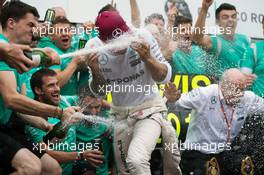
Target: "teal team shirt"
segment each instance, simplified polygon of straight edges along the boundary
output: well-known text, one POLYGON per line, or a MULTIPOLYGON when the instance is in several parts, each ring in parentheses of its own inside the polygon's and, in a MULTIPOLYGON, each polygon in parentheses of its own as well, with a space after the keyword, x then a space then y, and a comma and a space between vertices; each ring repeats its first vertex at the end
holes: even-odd
POLYGON ((222 35, 212 36, 211 35, 212 46, 209 50, 209 52, 215 53, 217 58, 216 59, 217 64, 219 69, 216 73, 219 78, 226 69, 235 68, 239 68, 245 51, 248 46, 249 48, 250 43, 249 39, 244 35, 240 34, 235 34, 234 36, 234 40, 230 41, 225 39, 222 35))
POLYGON ((253 83, 251 89, 252 91, 263 98, 264 98, 264 41, 260 41, 262 42, 253 43, 251 47, 248 47, 244 55, 243 59, 241 63, 241 67, 242 71, 246 69, 247 72, 256 74, 257 77, 253 83))
MULTIPOLYGON (((99 175, 108 175, 109 168, 108 167, 110 151, 111 151, 111 142, 106 138, 103 135, 106 131, 108 129, 106 125, 102 124, 95 125, 88 127, 82 124, 81 124, 76 127, 76 136, 77 144, 80 143, 92 143, 94 139, 99 138, 101 139, 102 143, 102 147, 104 155, 104 163, 98 167, 96 169, 96 174, 99 175)), ((101 110, 103 111, 97 115, 103 117, 108 117, 108 112, 110 112, 106 109, 105 110, 101 110)), ((80 163, 80 166, 83 167, 87 166, 85 162, 83 161, 84 162, 80 163)))
MULTIPOLYGON (((1 95, 0 97, 0 124, 5 124, 9 121, 12 111, 6 107, 3 99, 1 95)), ((21 85, 21 83, 20 74, 16 71, 17 70, 12 68, 1 59, 0 60, 0 71, 6 71, 13 72, 16 78, 17 87, 17 91, 20 91, 21 85)), ((0 42, 2 42, 9 43, 8 39, 4 36, 5 35, 0 34, 0 42)))
MULTIPOLYGON (((61 95, 76 95, 77 93, 78 86, 77 79, 77 72, 75 72, 69 80, 61 89, 61 95)), ((64 51, 59 48, 53 43, 52 42, 48 37, 45 37, 40 40, 38 47, 42 48, 47 47, 54 49, 59 55, 65 54, 66 53, 73 52, 76 50, 73 47, 66 51, 64 51)), ((56 70, 62 71, 65 70, 72 60, 72 58, 65 58, 61 60, 61 64, 59 65, 55 65, 50 67, 51 69, 56 70)))
MULTIPOLYGON (((85 70, 79 71, 75 71, 69 80, 61 89, 61 95, 77 95, 79 87, 87 86, 89 81, 90 75, 89 71, 87 69, 85 70)), ((70 53, 76 51, 78 48, 76 42, 78 41, 75 41, 73 46, 68 50, 67 51, 63 51, 56 46, 48 37, 45 37, 41 39, 38 46, 42 48, 47 47, 54 49, 59 55, 65 54, 66 53, 70 53)), ((50 68, 54 70, 64 71, 71 62, 72 60, 72 58, 65 58, 61 60, 61 64, 52 66, 50 68)), ((88 39, 87 34, 82 34, 87 37, 83 39, 88 39)), ((78 37, 76 36, 77 37, 73 40, 77 40, 78 37)))
POLYGON ((177 74, 188 74, 186 75, 195 74, 207 74, 208 72, 206 66, 206 61, 207 55, 205 51, 201 48, 198 46, 193 44, 190 53, 186 53, 183 51, 179 49, 178 49, 173 53, 172 57, 172 61, 171 65, 172 67, 172 71, 173 77, 177 74))
MULTIPOLYGON (((79 145, 83 145, 83 143, 92 143, 92 141, 96 138, 101 138, 104 155, 105 159, 104 164, 100 165, 96 170, 96 174, 101 175, 107 175, 108 173, 108 161, 111 148, 111 144, 109 140, 102 136, 102 134, 106 131, 107 127, 105 125, 101 124, 94 126, 87 126, 83 124, 80 124, 76 126, 73 126, 69 129, 67 137, 62 141, 62 143, 66 143, 70 145, 73 144, 79 145)), ((26 126, 25 132, 27 136, 32 142, 37 143, 41 142, 43 138, 46 134, 47 133, 39 129, 30 126, 26 126)), ((60 107, 64 108, 78 104, 78 100, 79 100, 77 96, 61 96, 60 107)), ((85 161, 75 162, 61 164, 61 166, 65 175, 71 174, 72 168, 75 163, 79 164, 78 167, 86 168, 84 167, 88 165, 86 164, 85 161)), ((59 122, 59 120, 55 118, 50 118, 49 117, 48 122, 52 124, 55 124, 59 122)), ((54 149, 57 150, 69 152, 72 151, 77 151, 75 150, 64 149, 59 147, 58 147, 54 149)), ((102 116, 103 116, 107 115, 107 111, 103 111, 102 116)), ((83 150, 78 150, 81 151, 83 150)))
MULTIPOLYGON (((67 136, 64 140, 59 143, 63 143, 63 146, 62 144, 60 145, 58 144, 52 148, 50 148, 59 151, 71 152, 77 150, 72 150, 69 148, 74 148, 74 147, 76 144, 76 128, 75 126, 71 126, 68 131, 67 136), (67 146, 64 145, 69 145, 67 146)), ((25 129, 25 132, 28 138, 34 143, 40 143, 45 135, 46 135, 46 132, 28 125, 27 125, 25 129)), ((78 99, 77 96, 61 96, 61 100, 59 106, 59 107, 64 108, 75 105, 78 99)), ((61 166, 63 170, 63 175, 68 175, 72 173, 73 163, 75 162, 71 162, 69 163, 62 163, 61 166)), ((48 122, 55 125, 56 124, 60 121, 59 119, 55 118, 48 118, 48 122)))

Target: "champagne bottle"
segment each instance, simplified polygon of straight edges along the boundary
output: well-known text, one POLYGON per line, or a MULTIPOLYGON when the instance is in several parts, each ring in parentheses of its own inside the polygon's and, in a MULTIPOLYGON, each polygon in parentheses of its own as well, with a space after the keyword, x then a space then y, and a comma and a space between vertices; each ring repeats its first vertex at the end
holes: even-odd
POLYGON ((24 52, 25 56, 29 58, 35 63, 35 67, 42 66, 46 66, 50 65, 50 60, 45 52, 44 52, 41 50, 35 49, 31 52, 27 52, 29 51, 24 52))
POLYGON ((66 137, 68 131, 67 127, 60 122, 56 124, 51 131, 46 134, 43 138, 43 141, 47 144, 49 140, 52 140, 54 138, 62 139, 66 137))

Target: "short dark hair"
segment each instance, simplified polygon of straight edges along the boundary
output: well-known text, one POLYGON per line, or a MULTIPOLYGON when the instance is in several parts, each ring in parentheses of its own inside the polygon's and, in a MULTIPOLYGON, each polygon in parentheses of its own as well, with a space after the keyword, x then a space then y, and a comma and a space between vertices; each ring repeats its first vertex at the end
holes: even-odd
POLYGON ((227 3, 222 3, 216 10, 215 15, 216 19, 219 19, 219 15, 222 10, 235 10, 236 12, 236 7, 234 5, 227 3))
POLYGON ((1 16, 0 16, 2 28, 5 29, 7 24, 8 19, 11 18, 16 19, 14 20, 18 21, 24 17, 27 13, 30 13, 34 15, 35 17, 39 18, 39 14, 36 8, 20 1, 11 1, 6 3, 5 3, 3 7, 2 6, 1 16))
POLYGON ((67 24, 71 25, 71 23, 66 17, 58 16, 60 17, 56 17, 52 23, 52 27, 53 26, 57 24, 67 24))
POLYGON ((98 15, 103 12, 106 11, 117 11, 117 9, 113 6, 110 4, 108 4, 106 5, 99 10, 98 15))
POLYGON ((48 76, 55 76, 58 74, 55 71, 47 68, 43 68, 39 70, 34 73, 33 74, 30 80, 30 85, 33 92, 36 98, 37 94, 35 93, 35 89, 36 87, 41 88, 43 84, 43 77, 48 76))
POLYGON ((187 24, 188 23, 192 24, 192 19, 182 16, 176 16, 175 18, 174 27, 178 27, 182 24, 187 24))
POLYGON ((165 24, 165 21, 162 15, 158 13, 152 13, 152 14, 147 17, 146 16, 144 23, 145 21, 145 25, 150 24, 152 19, 157 19, 162 20, 165 24))

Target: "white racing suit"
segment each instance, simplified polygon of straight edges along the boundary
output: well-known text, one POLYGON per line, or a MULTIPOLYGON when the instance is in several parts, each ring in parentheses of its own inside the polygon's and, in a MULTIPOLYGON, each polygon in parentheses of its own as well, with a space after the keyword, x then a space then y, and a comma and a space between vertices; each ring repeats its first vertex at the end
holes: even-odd
POLYGON ((180 159, 180 155, 178 147, 178 142, 175 130, 172 126, 170 122, 166 120, 167 113, 167 109, 161 97, 155 99, 134 107, 117 107, 113 106, 112 113, 115 115, 118 122, 114 129, 114 139, 113 143, 117 169, 117 174, 124 175, 151 175, 150 169, 150 165, 149 161, 151 157, 151 154, 155 147, 160 134, 162 134, 163 144, 163 152, 164 171, 164 175, 180 175, 181 171, 179 167, 180 159))
MULTIPOLYGON (((114 148, 118 173, 122 175, 130 174, 139 175, 151 175, 149 162, 151 154, 155 147, 160 134, 162 133, 164 146, 164 174, 167 175, 173 174, 174 175, 182 174, 179 168, 180 156, 177 146, 177 140, 176 133, 170 123, 165 119, 166 115, 167 109, 159 94, 156 83, 164 84, 170 81, 171 75, 171 66, 164 57, 161 52, 158 44, 154 37, 147 31, 142 29, 131 30, 133 36, 143 39, 147 42, 150 48, 150 53, 155 60, 167 67, 167 73, 163 80, 159 82, 154 81, 152 73, 147 67, 140 57, 138 53, 130 47, 127 48, 125 53, 114 53, 106 49, 102 49, 98 59, 100 72, 108 84, 106 88, 112 95, 113 102, 112 112, 116 114, 117 121, 119 121, 114 130, 114 148)), ((97 36, 87 42, 86 49, 91 49, 103 47, 105 45, 97 36)), ((102 90, 100 86, 98 90, 102 90)), ((97 94, 93 92, 95 96, 97 94)))

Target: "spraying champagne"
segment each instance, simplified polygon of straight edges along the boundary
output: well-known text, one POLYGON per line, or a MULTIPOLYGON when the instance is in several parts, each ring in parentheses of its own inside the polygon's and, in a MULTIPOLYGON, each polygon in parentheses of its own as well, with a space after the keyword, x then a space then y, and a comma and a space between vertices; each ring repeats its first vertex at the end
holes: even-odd
POLYGON ((51 60, 48 57, 46 53, 41 50, 37 49, 33 49, 33 51, 31 52, 26 51, 24 52, 25 56, 32 60, 35 64, 35 67, 42 66, 46 66, 46 68, 49 64, 50 66, 51 61, 50 63, 51 60))
POLYGON ((53 139, 54 138, 62 139, 66 137, 68 129, 67 128, 67 127, 60 122, 56 124, 50 132, 43 137, 43 140, 47 145, 48 141, 49 141, 53 139))

